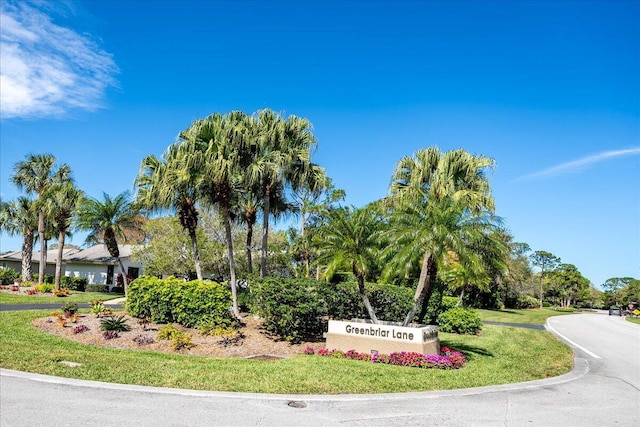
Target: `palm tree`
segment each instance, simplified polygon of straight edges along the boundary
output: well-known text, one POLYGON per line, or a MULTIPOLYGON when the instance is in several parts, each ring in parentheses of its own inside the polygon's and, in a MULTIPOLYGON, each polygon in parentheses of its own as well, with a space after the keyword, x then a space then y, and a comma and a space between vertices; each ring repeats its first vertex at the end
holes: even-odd
POLYGON ((459 263, 469 272, 473 271, 478 276, 484 265, 484 259, 475 246, 475 242, 486 242, 497 229, 496 219, 491 215, 474 215, 460 203, 455 203, 450 197, 436 202, 430 202, 426 204, 416 203, 406 203, 401 210, 394 212, 389 232, 391 244, 386 248, 386 255, 393 254, 385 272, 387 276, 399 272, 404 273, 413 268, 420 255, 422 263, 418 285, 415 293, 413 306, 405 318, 404 325, 408 325, 414 318, 421 305, 418 322, 422 324, 427 311, 429 299, 433 290, 433 285, 437 279, 439 267, 443 265, 454 255, 459 263))
POLYGON ((71 183, 69 182, 64 184, 54 186, 48 191, 47 198, 47 207, 53 219, 52 223, 55 231, 58 233, 58 242, 54 282, 56 291, 60 289, 62 262, 65 240, 71 226, 71 221, 74 214, 82 197, 82 192, 71 183))
POLYGON ((361 209, 349 208, 333 210, 328 215, 329 220, 326 226, 322 227, 319 231, 314 242, 319 250, 318 261, 326 264, 326 275, 329 279, 338 271, 343 268, 351 269, 357 280, 359 293, 372 323, 379 323, 366 293, 365 280, 376 260, 377 238, 377 231, 379 227, 379 218, 374 210, 365 208, 361 209))
POLYGON ((219 207, 223 219, 229 266, 234 316, 240 317, 237 300, 236 272, 232 239, 231 223, 235 215, 233 209, 237 201, 239 193, 243 190, 242 184, 243 174, 249 164, 250 158, 249 118, 245 113, 238 111, 233 111, 223 116, 217 112, 203 119, 197 120, 181 135, 185 141, 183 148, 194 154, 189 157, 189 166, 201 171, 199 187, 206 202, 219 207))
POLYGON ((263 214, 263 231, 261 253, 260 276, 265 277, 267 269, 267 255, 271 194, 279 188, 284 188, 288 186, 294 189, 309 181, 309 174, 319 169, 310 162, 310 151, 316 144, 316 140, 311 131, 311 123, 306 119, 293 116, 284 119, 278 114, 268 109, 257 111, 256 117, 251 121, 252 136, 257 141, 253 148, 254 157, 247 171, 246 177, 251 187, 258 187, 263 200, 262 208, 263 214))
POLYGON ((193 168, 187 157, 192 154, 187 150, 182 142, 178 142, 169 146, 160 160, 151 154, 142 160, 139 173, 134 184, 138 188, 137 201, 144 209, 151 211, 176 210, 181 225, 190 237, 196 273, 198 280, 203 280, 203 276, 196 234, 198 226, 198 215, 197 208, 199 171, 193 168))
POLYGON ((125 295, 126 295, 128 282, 127 273, 121 260, 118 245, 118 240, 125 244, 127 240, 127 233, 141 231, 142 220, 140 216, 138 207, 130 201, 129 192, 123 192, 113 198, 103 192, 103 201, 91 198, 82 200, 76 218, 76 228, 90 232, 86 239, 87 243, 104 243, 110 255, 118 260, 121 270, 123 279, 125 295))
POLYGON ((43 283, 45 274, 46 260, 45 211, 44 195, 52 186, 68 182, 72 182, 72 176, 70 167, 66 164, 61 165, 56 169, 55 164, 56 158, 51 154, 29 154, 24 161, 14 164, 14 173, 11 178, 13 182, 20 190, 24 190, 28 195, 37 194, 36 202, 39 208, 38 233, 41 247, 39 269, 38 284, 43 283))
POLYGON ((414 253, 422 254, 422 266, 412 308, 405 319, 405 325, 411 322, 420 303, 422 307, 418 320, 422 322, 427 309, 427 304, 432 292, 432 286, 437 276, 438 264, 447 251, 451 250, 461 257, 472 256, 460 244, 465 241, 463 237, 455 234, 460 231, 461 219, 484 212, 492 213, 494 209, 494 202, 485 169, 494 166, 494 161, 488 157, 473 155, 461 149, 442 153, 436 146, 417 151, 413 157, 404 157, 398 163, 394 171, 390 188, 390 200, 395 204, 397 211, 395 218, 399 227, 390 240, 398 251, 396 262, 390 265, 407 265, 414 253), (407 239, 413 235, 414 239, 407 239))
POLYGON ((33 281, 32 272, 32 257, 35 234, 38 228, 38 210, 35 205, 34 201, 25 197, 19 197, 14 201, 0 204, 0 229, 6 232, 11 236, 19 234, 23 236, 22 251, 22 281, 33 281))
POLYGON ((458 149, 442 153, 436 146, 419 150, 411 157, 404 157, 398 162, 392 176, 392 182, 390 188, 390 195, 397 202, 406 200, 426 202, 427 201, 438 201, 444 198, 452 198, 454 203, 460 203, 475 213, 485 210, 492 212, 495 208, 494 200, 491 194, 490 184, 485 173, 486 169, 495 167, 495 160, 481 155, 474 155, 462 149, 458 149))

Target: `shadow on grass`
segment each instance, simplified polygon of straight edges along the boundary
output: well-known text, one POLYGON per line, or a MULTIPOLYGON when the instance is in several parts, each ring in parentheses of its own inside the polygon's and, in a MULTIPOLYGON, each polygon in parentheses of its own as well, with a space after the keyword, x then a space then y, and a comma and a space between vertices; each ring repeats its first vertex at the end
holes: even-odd
POLYGON ((524 315, 522 314, 524 313, 511 310, 507 310, 501 309, 503 310, 497 309, 485 309, 485 310, 493 312, 504 313, 519 315, 524 315))
POLYGON ((451 345, 445 340, 441 341, 441 345, 449 347, 454 350, 462 352, 465 356, 468 361, 473 360, 477 356, 494 357, 494 354, 488 351, 484 348, 458 343, 451 345))

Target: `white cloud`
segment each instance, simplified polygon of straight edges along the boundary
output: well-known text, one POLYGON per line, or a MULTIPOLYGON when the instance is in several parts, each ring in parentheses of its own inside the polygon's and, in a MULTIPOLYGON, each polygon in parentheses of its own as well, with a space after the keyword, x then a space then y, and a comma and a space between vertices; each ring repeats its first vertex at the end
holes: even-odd
POLYGON ((0 113, 2 118, 27 118, 61 116, 72 109, 94 110, 103 106, 102 102, 106 88, 116 85, 115 75, 118 69, 111 55, 105 51, 89 37, 53 23, 51 17, 38 7, 44 4, 2 1, 1 5, 2 25, 0 29, 0 113))
POLYGON ((513 181, 540 179, 563 174, 575 172, 583 168, 588 165, 601 162, 613 158, 631 156, 640 154, 640 147, 633 148, 608 151, 585 157, 545 169, 541 171, 519 177, 513 181))

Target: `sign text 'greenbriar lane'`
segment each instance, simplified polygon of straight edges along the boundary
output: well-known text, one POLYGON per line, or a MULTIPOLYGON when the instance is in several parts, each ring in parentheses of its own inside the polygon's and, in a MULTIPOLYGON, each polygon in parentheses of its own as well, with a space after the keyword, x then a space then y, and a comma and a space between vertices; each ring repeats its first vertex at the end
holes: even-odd
POLYGON ((375 337, 388 338, 413 341, 414 339, 414 334, 411 332, 400 331, 394 328, 386 329, 388 328, 376 327, 372 326, 364 327, 354 326, 348 323, 345 328, 346 333, 349 334, 369 336, 375 337))

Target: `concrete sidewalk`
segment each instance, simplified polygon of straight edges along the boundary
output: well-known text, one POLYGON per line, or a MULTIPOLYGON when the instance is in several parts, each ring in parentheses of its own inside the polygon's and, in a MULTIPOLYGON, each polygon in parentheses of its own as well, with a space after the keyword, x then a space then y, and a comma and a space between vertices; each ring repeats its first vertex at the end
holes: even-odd
POLYGON ((124 306, 124 305, 126 301, 126 297, 120 297, 122 298, 118 298, 110 300, 104 301, 103 304, 104 305, 110 306, 115 305, 120 305, 124 306))

